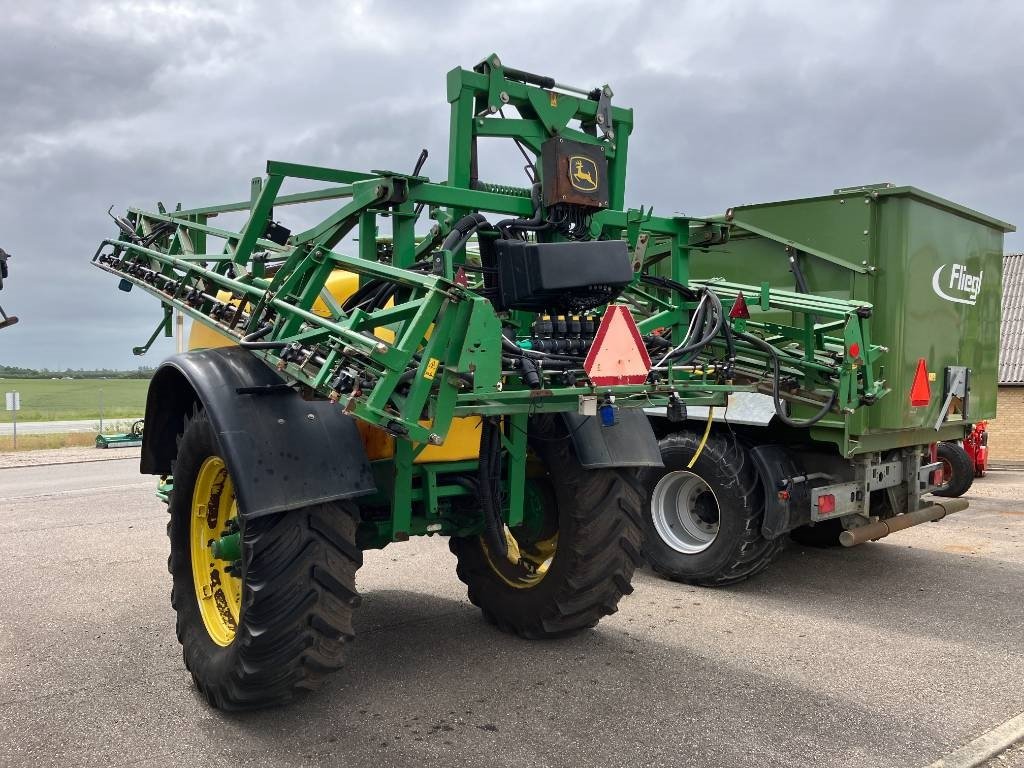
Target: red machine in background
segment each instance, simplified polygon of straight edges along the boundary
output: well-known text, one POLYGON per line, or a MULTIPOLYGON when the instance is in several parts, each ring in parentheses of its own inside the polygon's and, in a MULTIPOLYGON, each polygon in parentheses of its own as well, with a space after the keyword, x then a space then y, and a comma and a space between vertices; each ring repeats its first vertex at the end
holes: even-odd
POLYGON ((963 442, 963 447, 969 458, 973 467, 974 477, 984 477, 987 471, 988 453, 988 444, 987 421, 982 420, 976 423, 971 431, 963 442))
POLYGON ((936 457, 942 464, 942 485, 932 493, 936 495, 951 497, 962 496, 972 485, 974 478, 985 476, 987 471, 988 453, 988 444, 987 421, 982 420, 976 423, 962 442, 941 442, 936 445, 936 457))

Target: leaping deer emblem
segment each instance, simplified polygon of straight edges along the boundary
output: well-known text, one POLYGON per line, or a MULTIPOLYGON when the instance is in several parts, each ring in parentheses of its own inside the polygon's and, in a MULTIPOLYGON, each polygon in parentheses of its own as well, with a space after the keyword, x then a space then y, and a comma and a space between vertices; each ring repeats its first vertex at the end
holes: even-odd
POLYGON ((571 159, 572 170, 570 174, 570 180, 574 187, 583 191, 591 191, 596 190, 598 185, 596 165, 588 158, 582 158, 577 156, 571 159), (583 163, 586 162, 589 167, 585 168, 583 163))

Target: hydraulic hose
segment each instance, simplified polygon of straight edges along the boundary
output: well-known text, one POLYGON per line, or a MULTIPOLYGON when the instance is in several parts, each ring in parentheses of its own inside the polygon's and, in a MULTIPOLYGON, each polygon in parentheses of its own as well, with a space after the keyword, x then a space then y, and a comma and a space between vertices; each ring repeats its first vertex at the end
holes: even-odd
POLYGON ((481 213, 471 213, 456 222, 442 244, 441 249, 455 252, 462 248, 474 232, 482 228, 490 229, 491 225, 481 213))
POLYGON ((776 414, 782 423, 788 426, 796 428, 805 428, 814 425, 826 416, 835 404, 837 396, 835 391, 831 392, 830 397, 816 414, 803 421, 791 419, 785 412, 782 403, 779 390, 780 382, 780 365, 778 351, 771 345, 759 337, 746 333, 736 332, 737 337, 767 352, 772 362, 773 373, 772 396, 776 414))
POLYGON ((659 361, 658 366, 682 358, 681 363, 689 362, 688 355, 693 356, 720 335, 725 335, 727 347, 731 346, 731 340, 725 319, 725 314, 720 298, 707 287, 701 290, 702 298, 693 316, 685 338, 659 361), (694 334, 699 338, 693 339, 694 334))
POLYGON ((723 334, 726 344, 727 378, 731 378, 731 371, 736 358, 736 351, 733 331, 728 322, 723 323, 723 334))
POLYGON ((679 282, 666 277, 647 274, 641 274, 640 278, 641 282, 660 288, 674 290, 678 292, 688 300, 696 300, 698 295, 693 289, 679 282))
POLYGON ((253 350, 270 349, 282 349, 287 347, 287 342, 263 342, 258 340, 269 334, 273 327, 270 323, 265 325, 253 332, 243 337, 239 341, 239 346, 245 349, 253 350))
POLYGON ((509 353, 519 357, 528 357, 533 359, 559 361, 581 363, 585 357, 526 349, 519 346, 502 333, 502 346, 509 353))
POLYGON ((544 219, 541 201, 542 187, 540 182, 533 184, 531 191, 531 197, 534 207, 534 212, 532 218, 528 219, 513 218, 500 221, 494 227, 504 233, 508 230, 521 231, 538 231, 547 229, 552 225, 544 219))
POLYGON ((710 433, 713 420, 714 406, 709 406, 708 411, 708 416, 705 429, 696 451, 687 465, 687 469, 692 469, 702 452, 707 442, 710 433))
POLYGON ((484 418, 482 422, 479 464, 479 498, 484 513, 485 537, 489 548, 500 558, 507 558, 508 544, 504 534, 504 521, 501 515, 500 506, 501 480, 501 447, 499 427, 492 419, 484 418))

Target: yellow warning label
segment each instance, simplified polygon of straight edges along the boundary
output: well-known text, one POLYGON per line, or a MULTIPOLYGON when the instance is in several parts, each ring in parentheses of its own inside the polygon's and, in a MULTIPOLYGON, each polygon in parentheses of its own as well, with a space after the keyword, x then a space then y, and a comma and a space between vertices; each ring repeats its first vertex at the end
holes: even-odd
POLYGON ((430 380, 434 379, 439 363, 439 359, 435 358, 430 358, 426 366, 424 373, 424 378, 430 380))

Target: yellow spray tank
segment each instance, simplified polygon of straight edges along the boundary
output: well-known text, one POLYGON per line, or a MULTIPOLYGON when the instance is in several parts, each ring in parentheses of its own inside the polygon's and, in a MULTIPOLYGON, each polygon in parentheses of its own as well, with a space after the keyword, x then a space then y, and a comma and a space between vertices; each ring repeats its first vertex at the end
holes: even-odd
MULTIPOLYGON (((449 462, 478 459, 479 455, 481 421, 479 417, 457 417, 453 420, 444 445, 428 445, 414 458, 414 463, 449 462)), ((388 433, 361 420, 356 421, 369 461, 393 457, 395 440, 388 433)), ((216 348, 235 345, 234 341, 206 325, 193 322, 188 336, 188 350, 216 348)), ((337 303, 342 303, 359 288, 359 277, 354 273, 336 269, 327 280, 326 288, 337 303)), ((386 342, 393 343, 395 336, 394 331, 388 327, 374 328, 374 335, 386 342)), ((325 318, 331 313, 323 299, 318 299, 313 306, 313 312, 325 318)), ((217 298, 226 302, 230 300, 230 294, 221 291, 217 298)))

